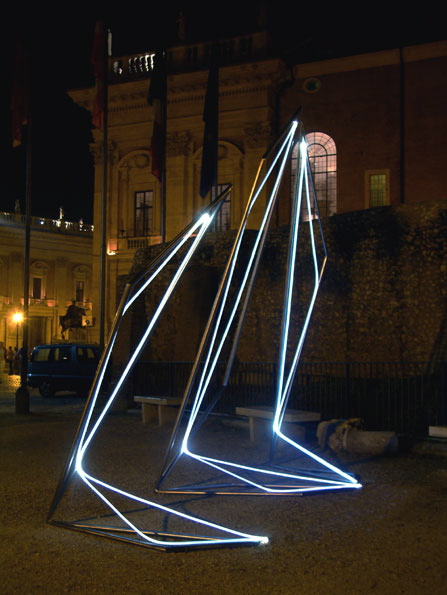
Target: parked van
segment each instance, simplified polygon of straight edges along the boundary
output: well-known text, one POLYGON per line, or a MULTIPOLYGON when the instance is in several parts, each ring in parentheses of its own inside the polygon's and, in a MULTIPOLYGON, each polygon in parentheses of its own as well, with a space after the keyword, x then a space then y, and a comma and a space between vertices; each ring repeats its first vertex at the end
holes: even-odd
POLYGON ((38 388, 40 393, 44 397, 53 397, 57 391, 70 391, 82 394, 87 394, 92 384, 100 358, 100 346, 95 344, 83 344, 62 343, 58 344, 49 344, 36 346, 32 352, 28 366, 27 382, 28 386, 38 388))

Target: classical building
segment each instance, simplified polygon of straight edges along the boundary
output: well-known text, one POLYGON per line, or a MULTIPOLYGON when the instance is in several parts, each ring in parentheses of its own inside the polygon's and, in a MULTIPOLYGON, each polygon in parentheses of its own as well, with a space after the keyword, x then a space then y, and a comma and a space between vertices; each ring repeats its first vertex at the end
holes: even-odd
MULTIPOLYGON (((73 223, 60 218, 55 220, 36 217, 31 217, 30 228, 28 328, 29 335, 28 344, 30 348, 41 343, 57 341, 62 339, 60 317, 65 315, 68 307, 74 302, 82 311, 81 328, 66 331, 65 339, 92 340, 91 329, 94 323, 91 298, 92 282, 92 254, 93 226, 80 223, 73 223)), ((23 341, 21 316, 24 307, 25 235, 25 216, 19 213, 0 213, 0 340, 7 347, 21 346, 23 341)))
MULTIPOLYGON (((325 216, 387 205, 409 204, 442 199, 447 196, 446 178, 444 174, 447 152, 445 141, 447 80, 442 74, 447 67, 447 41, 312 62, 286 62, 271 50, 267 34, 257 33, 221 41, 216 45, 219 57, 218 188, 231 183, 232 191, 217 223, 217 230, 237 228, 261 158, 293 116, 298 113, 305 130, 321 212, 325 216)), ((171 47, 167 53, 166 185, 164 194, 157 179, 151 172, 150 140, 153 126, 153 111, 147 100, 154 53, 111 58, 109 64, 107 152, 107 199, 103 205, 102 131, 94 129, 95 180, 93 258, 90 295, 95 305, 99 304, 102 255, 104 244, 101 228, 103 214, 107 249, 105 293, 106 297, 105 327, 110 327, 117 304, 117 278, 130 270, 137 249, 174 238, 204 206, 199 190, 204 123, 202 118, 212 49, 211 44, 198 43, 171 47)), ((287 225, 289 218, 289 186, 283 189, 276 215, 276 225, 287 225)), ((70 91, 70 95, 77 104, 92 111, 95 91, 89 88, 70 91)), ((265 197, 260 198, 257 211, 252 214, 250 225, 256 227, 265 197)), ((292 181, 296 160, 292 158, 289 176, 292 181)))

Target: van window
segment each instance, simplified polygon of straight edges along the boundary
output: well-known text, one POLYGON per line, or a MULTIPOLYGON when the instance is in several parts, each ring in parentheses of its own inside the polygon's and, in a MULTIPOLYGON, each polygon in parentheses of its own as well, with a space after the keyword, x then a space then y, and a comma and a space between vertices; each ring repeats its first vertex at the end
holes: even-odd
POLYGON ((32 353, 31 361, 46 362, 49 360, 50 352, 50 348, 41 348, 43 349, 38 349, 34 350, 33 355, 32 353))
POLYGON ((71 347, 56 347, 54 350, 53 357, 53 361, 57 362, 58 361, 66 361, 70 360, 71 351, 71 347))
POLYGON ((98 356, 98 351, 89 347, 77 347, 77 357, 79 361, 94 361, 98 360, 99 354, 98 356))

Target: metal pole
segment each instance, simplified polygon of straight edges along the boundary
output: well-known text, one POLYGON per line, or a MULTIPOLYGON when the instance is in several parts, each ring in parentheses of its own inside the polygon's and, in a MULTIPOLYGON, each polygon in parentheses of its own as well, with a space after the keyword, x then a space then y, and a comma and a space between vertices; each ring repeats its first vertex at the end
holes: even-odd
POLYGON ((163 71, 164 75, 163 77, 162 108, 163 130, 162 162, 161 183, 161 237, 162 243, 166 243, 166 148, 167 126, 167 66, 166 51, 163 49, 162 58, 164 62, 163 71))
POLYGON ((100 262, 100 332, 99 343, 103 349, 105 340, 105 318, 106 314, 105 310, 106 278, 106 253, 107 231, 107 187, 108 157, 107 153, 108 135, 108 40, 106 34, 103 47, 105 64, 104 81, 103 126, 102 168, 102 191, 101 214, 101 239, 100 262))
MULTIPOLYGON (((15 394, 15 410, 16 414, 29 414, 30 402, 29 392, 27 388, 28 348, 28 336, 29 318, 28 314, 29 310, 28 306, 29 300, 29 273, 30 251, 30 232, 31 176, 31 116, 29 113, 28 118, 26 141, 26 200, 25 223, 24 271, 24 292, 23 316, 21 359, 21 365, 20 372, 21 380, 20 385, 15 394)), ((16 341, 18 349, 18 324, 17 322, 16 335, 16 341)))

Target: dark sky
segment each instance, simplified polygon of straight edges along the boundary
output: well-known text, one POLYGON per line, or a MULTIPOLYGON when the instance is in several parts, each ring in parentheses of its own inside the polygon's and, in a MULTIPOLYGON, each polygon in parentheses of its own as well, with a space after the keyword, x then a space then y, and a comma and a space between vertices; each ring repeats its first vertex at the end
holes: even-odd
MULTIPOLYGON (((10 134, 10 86, 13 75, 13 45, 17 38, 25 39, 32 49, 33 88, 35 100, 33 114, 32 189, 31 212, 35 215, 56 218, 62 205, 68 220, 92 222, 92 169, 88 146, 91 136, 90 115, 74 105, 65 93, 67 89, 94 85, 90 56, 95 22, 98 17, 104 18, 110 27, 113 38, 113 55, 151 50, 160 44, 169 45, 177 42, 178 16, 181 10, 185 18, 186 41, 202 40, 258 29, 261 2, 252 0, 228 0, 221 4, 167 0, 161 3, 135 3, 126 5, 128 12, 123 12, 123 5, 103 13, 91 3, 84 8, 80 5, 58 4, 59 12, 40 2, 33 13, 19 14, 9 20, 3 19, 2 34, 5 84, 1 94, 1 138, 4 170, 0 184, 0 211, 13 211, 16 198, 24 205, 25 185, 25 163, 23 147, 12 150, 10 134)), ((384 19, 382 11, 376 11, 377 17, 353 12, 345 13, 343 7, 329 12, 320 5, 316 8, 290 7, 289 0, 266 1, 265 20, 281 52, 291 51, 302 60, 318 57, 327 57, 426 41, 443 39, 442 18, 432 10, 417 14, 384 19)))

